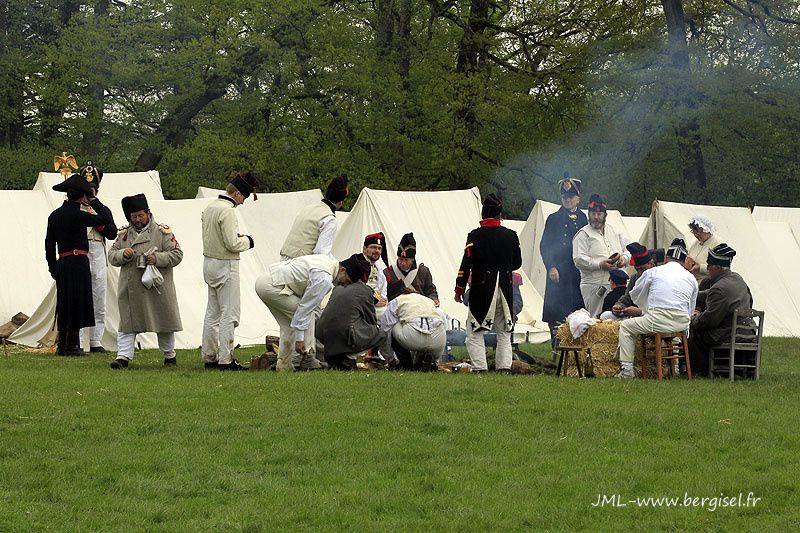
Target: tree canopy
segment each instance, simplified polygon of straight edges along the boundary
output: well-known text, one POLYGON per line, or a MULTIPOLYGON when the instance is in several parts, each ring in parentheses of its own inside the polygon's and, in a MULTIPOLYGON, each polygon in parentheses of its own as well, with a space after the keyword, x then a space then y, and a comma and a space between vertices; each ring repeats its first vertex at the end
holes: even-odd
POLYGON ((653 199, 736 205, 800 205, 800 6, 791 0, 553 0, 527 1, 453 0, 217 0, 6 0, 0 8, 0 155, 3 188, 29 188, 56 152, 69 151, 81 161, 93 158, 105 171, 159 170, 167 197, 192 197, 198 185, 221 187, 232 171, 253 169, 270 192, 323 187, 336 173, 348 172, 355 193, 362 187, 425 190, 472 187, 504 193, 509 216, 526 217, 536 198, 556 200, 556 183, 565 171, 584 180, 584 193, 599 192, 626 214, 646 214, 653 199))

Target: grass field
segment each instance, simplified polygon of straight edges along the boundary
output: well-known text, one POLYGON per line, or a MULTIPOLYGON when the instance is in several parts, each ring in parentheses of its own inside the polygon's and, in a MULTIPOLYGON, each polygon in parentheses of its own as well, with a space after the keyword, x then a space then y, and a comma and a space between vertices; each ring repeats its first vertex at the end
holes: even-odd
MULTIPOLYGON (((798 380, 800 340, 766 339, 760 382, 715 380, 669 381, 558 378, 554 377, 383 372, 278 374, 266 372, 226 373, 202 370, 197 350, 179 352, 178 369, 163 369, 158 351, 139 353, 128 372, 107 368, 114 355, 68 358, 12 351, 0 360, 0 530, 135 531, 411 530, 623 530, 794 531, 800 528, 800 387, 798 380), (681 504, 688 498, 719 498, 695 506, 637 505, 635 499, 673 497, 681 504), (600 495, 618 495, 624 506, 594 506, 600 495)), ((240 360, 247 360, 253 349, 239 352, 240 360)))

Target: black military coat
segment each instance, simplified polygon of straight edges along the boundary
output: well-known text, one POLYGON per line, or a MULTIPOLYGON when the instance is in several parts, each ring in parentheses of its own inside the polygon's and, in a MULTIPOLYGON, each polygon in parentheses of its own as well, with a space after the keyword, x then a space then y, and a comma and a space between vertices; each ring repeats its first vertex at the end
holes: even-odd
POLYGON ((469 308, 472 315, 478 323, 483 324, 487 318, 493 319, 486 316, 494 297, 495 289, 498 285, 510 309, 513 301, 512 288, 512 272, 521 267, 522 261, 520 245, 516 232, 500 225, 500 219, 486 219, 481 221, 481 226, 468 234, 466 246, 456 281, 457 290, 464 290, 470 281, 469 308))
POLYGON ((95 197, 90 204, 97 214, 91 214, 81 210, 78 202, 66 201, 49 215, 45 243, 45 255, 50 273, 56 282, 57 296, 56 312, 59 332, 95 326, 91 278, 88 255, 81 253, 89 250, 87 227, 96 226, 104 226, 112 221, 111 211, 95 197))
POLYGON ((572 255, 573 250, 572 241, 579 229, 588 224, 588 220, 585 214, 579 209, 573 214, 562 206, 557 212, 552 214, 547 218, 540 245, 540 252, 547 273, 553 266, 559 271, 559 282, 555 283, 547 277, 545 290, 542 321, 549 323, 560 322, 573 311, 583 308, 584 304, 580 290, 580 274, 574 263, 572 255))

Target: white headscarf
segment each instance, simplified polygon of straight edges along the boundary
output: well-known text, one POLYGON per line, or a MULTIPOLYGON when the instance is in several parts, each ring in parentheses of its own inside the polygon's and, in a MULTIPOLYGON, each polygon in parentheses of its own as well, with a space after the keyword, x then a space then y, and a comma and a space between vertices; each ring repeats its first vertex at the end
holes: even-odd
POLYGON ((694 215, 689 224, 690 226, 695 225, 699 227, 704 231, 709 233, 713 233, 715 228, 714 225, 708 217, 704 215, 700 214, 694 215))

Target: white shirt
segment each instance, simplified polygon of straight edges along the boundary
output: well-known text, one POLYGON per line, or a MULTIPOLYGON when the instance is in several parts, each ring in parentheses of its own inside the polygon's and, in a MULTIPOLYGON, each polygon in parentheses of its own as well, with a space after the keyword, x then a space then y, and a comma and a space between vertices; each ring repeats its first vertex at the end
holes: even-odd
POLYGON ((308 328, 317 307, 319 307, 327 293, 331 291, 333 287, 333 279, 329 271, 312 268, 309 273, 308 285, 299 302, 290 325, 295 330, 295 342, 304 341, 305 332, 308 328))
POLYGON ((318 225, 319 231, 319 236, 316 244, 311 254, 317 254, 326 255, 333 257, 332 252, 332 248, 335 238, 337 230, 337 221, 335 216, 332 212, 330 215, 325 217, 320 220, 318 225))
POLYGON ((690 317, 694 311, 698 292, 698 285, 693 275, 689 272, 678 262, 671 261, 663 265, 646 270, 638 280, 629 294, 638 307, 649 310, 658 309, 673 309, 685 311, 690 317))
POLYGON ((608 271, 601 268, 600 264, 615 253, 619 253, 625 265, 630 261, 630 254, 625 247, 631 242, 627 236, 619 232, 607 222, 602 231, 594 229, 588 224, 580 229, 573 239, 573 256, 574 264, 581 271, 581 284, 608 284, 608 271))

